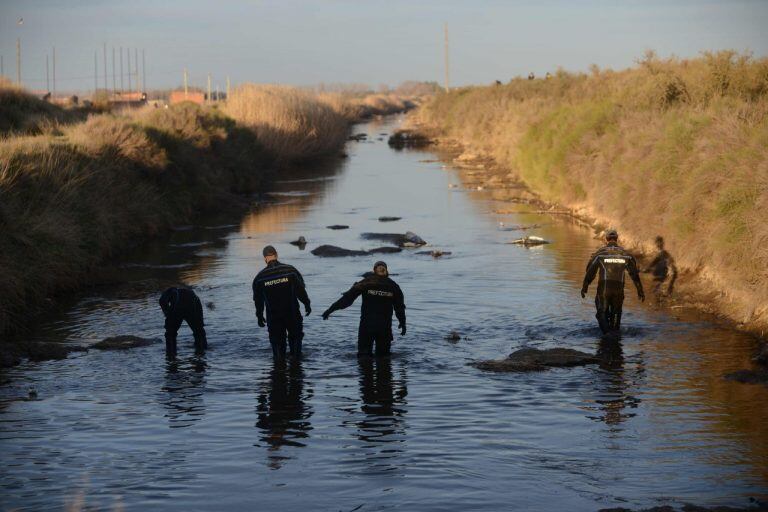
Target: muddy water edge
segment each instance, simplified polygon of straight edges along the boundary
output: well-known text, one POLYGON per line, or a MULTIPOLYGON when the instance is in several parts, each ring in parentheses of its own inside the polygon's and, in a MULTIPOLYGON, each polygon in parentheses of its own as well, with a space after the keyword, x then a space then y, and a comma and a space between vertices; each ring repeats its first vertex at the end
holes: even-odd
POLYGON ((204 301, 210 349, 205 356, 193 356, 191 334, 183 327, 179 359, 166 362, 162 343, 121 352, 81 351, 62 361, 31 362, 3 371, 0 392, 0 507, 4 510, 111 509, 223 510, 297 508, 312 503, 315 510, 595 510, 612 507, 640 508, 668 504, 747 506, 750 498, 768 500, 768 388, 724 381, 723 374, 748 367, 757 341, 691 312, 639 304, 628 289, 622 341, 617 345, 600 342, 591 302, 578 297, 585 261, 598 244, 590 230, 560 217, 539 213, 531 205, 509 202, 508 192, 476 189, 470 169, 456 169, 430 152, 391 150, 385 140, 403 119, 360 125, 367 138, 347 146, 350 158, 332 169, 312 169, 283 180, 246 216, 206 219, 193 226, 181 226, 168 238, 123 259, 118 284, 91 290, 31 334, 30 340, 88 346, 108 336, 126 334, 162 339, 162 318, 156 301, 163 287, 181 282, 193 287, 204 301), (359 250, 381 245, 361 239, 362 232, 402 232, 412 230, 449 255, 437 259, 408 250, 383 257, 407 296, 408 336, 396 339, 392 358, 360 361, 354 355, 358 304, 323 322, 318 315, 382 255, 319 259, 308 251, 324 243, 359 250), (305 359, 275 366, 264 331, 256 327, 249 283, 262 264, 259 249, 268 242, 303 272, 315 312, 305 320, 305 359), (597 365, 527 374, 488 374, 467 365, 475 360, 499 358, 518 348, 561 346, 608 355, 597 365), (527 233, 551 240, 551 245, 527 248, 506 243, 527 233), (303 235, 309 242, 304 251, 287 243, 303 235), (381 223, 381 216, 403 217, 398 221, 381 223), (459 340, 444 339, 451 330, 460 333, 459 340), (351 226, 344 230, 328 230, 333 224, 351 226), (539 225, 523 232, 513 227, 539 225))

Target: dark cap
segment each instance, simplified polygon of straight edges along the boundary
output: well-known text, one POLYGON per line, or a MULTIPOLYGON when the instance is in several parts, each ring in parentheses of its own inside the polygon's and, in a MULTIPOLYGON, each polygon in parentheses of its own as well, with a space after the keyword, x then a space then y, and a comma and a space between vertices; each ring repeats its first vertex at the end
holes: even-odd
POLYGON ((264 257, 271 256, 277 256, 277 252, 275 248, 270 245, 268 245, 264 247, 262 252, 264 257))
POLYGON ((605 231, 605 238, 608 239, 618 239, 618 232, 614 229, 609 229, 605 231))
POLYGON ((378 261, 373 265, 374 271, 377 267, 382 266, 386 269, 387 268, 387 264, 383 261, 378 261))

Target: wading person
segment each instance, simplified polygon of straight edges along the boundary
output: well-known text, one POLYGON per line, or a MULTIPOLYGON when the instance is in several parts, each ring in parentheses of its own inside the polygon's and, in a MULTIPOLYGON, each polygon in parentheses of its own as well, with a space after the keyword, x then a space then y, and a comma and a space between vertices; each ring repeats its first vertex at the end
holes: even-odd
POLYGON ((310 300, 307 294, 303 278, 297 269, 292 266, 279 262, 276 249, 269 245, 263 248, 263 255, 266 266, 253 280, 253 295, 259 327, 268 326, 269 339, 275 359, 284 359, 286 354, 286 336, 292 357, 301 356, 303 333, 303 320, 299 308, 299 300, 304 306, 307 317, 311 312, 310 300), (263 316, 266 308, 266 320, 263 316))
POLYGON ((358 355, 373 355, 374 347, 376 355, 388 355, 391 349, 392 335, 392 313, 396 315, 402 335, 406 335, 406 322, 404 296, 399 286, 389 277, 386 263, 382 261, 377 261, 374 266, 373 272, 366 273, 361 281, 357 282, 323 313, 322 318, 326 321, 334 311, 346 308, 353 304, 357 297, 362 295, 361 315, 358 333, 358 355))
POLYGON ((172 287, 165 290, 158 301, 165 316, 165 330, 166 352, 169 357, 175 357, 177 350, 177 333, 183 321, 187 322, 194 335, 194 344, 196 352, 203 352, 207 347, 207 342, 204 324, 202 304, 195 292, 186 288, 172 287))
POLYGON ((673 257, 665 250, 663 237, 657 235, 655 242, 658 252, 655 257, 644 271, 652 273, 654 284, 653 292, 658 302, 662 296, 668 296, 672 294, 677 275, 677 269, 673 257), (663 291, 663 285, 669 276, 669 280, 666 292, 663 291))
POLYGON ((624 298, 624 287, 625 271, 628 272, 636 288, 639 299, 644 302, 645 297, 635 258, 618 245, 618 233, 612 229, 606 231, 605 236, 606 244, 592 255, 588 264, 581 291, 582 299, 586 296, 589 287, 595 276, 599 274, 598 286, 595 298, 596 312, 596 317, 601 330, 605 334, 619 332, 624 298))

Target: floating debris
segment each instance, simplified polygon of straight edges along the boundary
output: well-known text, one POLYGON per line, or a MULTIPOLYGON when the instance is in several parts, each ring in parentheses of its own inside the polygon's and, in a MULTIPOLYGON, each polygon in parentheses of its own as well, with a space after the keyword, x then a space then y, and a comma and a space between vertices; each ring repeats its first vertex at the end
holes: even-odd
POLYGON ((349 229, 349 226, 347 225, 330 225, 325 227, 327 227, 327 229, 336 230, 340 230, 349 229))
POLYGON ((449 334, 444 337, 444 340, 452 342, 457 342, 461 340, 461 334, 456 331, 451 331, 449 334))
POLYGON ((369 251, 357 250, 351 250, 331 245, 322 245, 310 251, 313 255, 321 257, 333 257, 356 256, 361 256, 368 255, 369 251))
POLYGON ((292 245, 297 246, 302 250, 304 250, 305 246, 306 246, 307 242, 306 238, 304 236, 300 236, 298 239, 290 242, 288 242, 292 245))
POLYGON ((536 236, 528 236, 508 242, 510 244, 523 245, 527 247, 548 244, 552 243, 551 242, 540 237, 536 236))
POLYGON ((595 355, 567 348, 555 348, 543 350, 532 348, 524 348, 511 353, 506 359, 481 361, 469 364, 479 369, 496 372, 519 372, 542 371, 552 367, 570 367, 598 363, 599 359, 595 355))
POLYGON ((391 243, 400 247, 414 247, 428 244, 427 242, 413 232, 408 231, 404 234, 394 233, 362 233, 361 238, 368 240, 379 240, 391 243))
POLYGON ((100 350, 123 350, 148 346, 160 342, 158 339, 151 339, 128 335, 118 335, 120 336, 109 337, 93 345, 92 348, 100 350))
POLYGON ((398 221, 402 219, 402 217, 390 216, 382 216, 378 218, 379 223, 380 222, 391 222, 398 221))
POLYGON ((444 256, 447 256, 452 254, 453 253, 449 251, 434 250, 430 251, 420 251, 415 253, 415 254, 420 255, 429 255, 436 259, 440 258, 444 256))

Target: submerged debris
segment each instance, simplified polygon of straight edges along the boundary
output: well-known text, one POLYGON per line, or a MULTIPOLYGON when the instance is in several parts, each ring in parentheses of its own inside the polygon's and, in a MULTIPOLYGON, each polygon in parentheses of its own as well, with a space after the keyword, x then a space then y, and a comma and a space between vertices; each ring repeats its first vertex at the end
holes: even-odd
POLYGON ((327 229, 336 230, 350 229, 348 225, 340 225, 336 224, 338 225, 331 225, 327 226, 327 229))
POLYGON ((528 246, 534 246, 539 245, 550 244, 551 242, 537 236, 527 236, 522 238, 514 240, 508 243, 512 244, 528 246))
POLYGON ((449 334, 444 337, 444 340, 452 342, 457 342, 461 340, 461 334, 456 331, 451 331, 449 334))
POLYGON ((206 302, 206 307, 210 310, 215 310, 215 306, 214 302, 210 301, 208 302, 206 302))
POLYGON ((333 257, 356 256, 363 256, 369 254, 369 251, 357 250, 351 250, 331 245, 322 245, 310 251, 313 255, 323 257, 333 257))
POLYGON ((415 254, 420 255, 429 255, 436 259, 445 256, 450 255, 453 253, 449 251, 433 250, 431 251, 420 251, 415 253, 415 254))
POLYGON ((348 137, 348 140, 352 141, 356 141, 361 142, 359 141, 364 141, 368 138, 366 133, 359 133, 355 134, 348 137))
POLYGON ((160 342, 160 340, 156 339, 143 338, 130 335, 118 335, 120 336, 109 337, 93 345, 92 348, 100 350, 123 350, 148 346, 160 342))
POLYGON ((417 132, 410 130, 404 129, 402 130, 398 130, 389 138, 388 142, 389 146, 395 149, 412 148, 419 148, 429 146, 432 142, 429 138, 417 132))
POLYGON ((401 217, 391 216, 382 216, 378 218, 379 223, 380 222, 391 222, 398 221, 402 219, 401 217))
POLYGON ((361 238, 368 240, 379 240, 391 243, 400 247, 414 247, 428 244, 427 242, 413 232, 408 231, 404 234, 392 233, 362 233, 361 238))
POLYGON ((300 237, 296 240, 289 242, 292 245, 297 246, 301 249, 303 250, 307 243, 306 237, 302 236, 298 236, 300 237))
POLYGON ((499 222, 499 227, 497 228, 501 231, 522 231, 539 228, 542 226, 540 224, 522 225, 515 224, 507 226, 504 222, 499 222))
POLYGON ((481 361, 469 364, 479 369, 497 372, 520 372, 541 371, 553 367, 570 367, 597 363, 599 360, 595 355, 567 348, 555 348, 543 350, 532 348, 524 348, 511 353, 506 359, 481 361))

